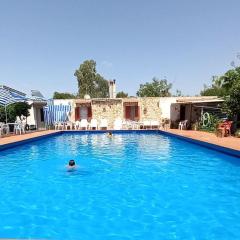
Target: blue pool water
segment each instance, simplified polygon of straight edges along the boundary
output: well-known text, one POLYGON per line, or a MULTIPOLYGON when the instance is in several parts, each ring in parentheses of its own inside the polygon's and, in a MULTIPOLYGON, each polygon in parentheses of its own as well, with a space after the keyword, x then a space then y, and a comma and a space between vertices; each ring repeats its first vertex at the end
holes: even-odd
POLYGON ((186 239, 240 239, 240 159, 228 156, 184 141, 154 133, 133 133, 115 134, 111 140, 104 134, 73 134, 68 133, 57 135, 0 152, 0 238, 38 238, 61 239, 81 239, 85 240, 102 239, 106 240, 111 239, 186 239), (76 172, 67 172, 65 168, 68 160, 74 158, 80 166, 76 172))

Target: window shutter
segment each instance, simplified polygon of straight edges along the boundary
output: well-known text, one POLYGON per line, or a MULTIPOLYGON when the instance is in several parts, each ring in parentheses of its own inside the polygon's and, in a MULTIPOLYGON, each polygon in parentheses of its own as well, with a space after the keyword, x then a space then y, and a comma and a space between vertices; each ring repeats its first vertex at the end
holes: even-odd
POLYGON ((135 117, 139 119, 140 117, 140 106, 135 106, 135 117))
POLYGON ((88 107, 88 118, 92 118, 92 111, 91 107, 88 107))
POLYGON ((126 106, 125 109, 125 119, 130 119, 131 111, 131 107, 130 106, 126 106))
POLYGON ((75 110, 75 121, 81 120, 80 119, 80 107, 76 107, 75 110))

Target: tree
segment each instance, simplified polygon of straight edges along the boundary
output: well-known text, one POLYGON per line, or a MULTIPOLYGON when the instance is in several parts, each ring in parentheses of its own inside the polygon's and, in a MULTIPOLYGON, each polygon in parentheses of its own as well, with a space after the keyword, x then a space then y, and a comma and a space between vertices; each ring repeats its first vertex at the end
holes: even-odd
POLYGON ((109 97, 109 90, 108 81, 104 79, 101 75, 97 73, 95 79, 95 95, 93 95, 93 97, 100 98, 105 98, 109 97))
POLYGON ((208 86, 204 84, 204 88, 200 93, 201 96, 224 96, 226 94, 226 90, 223 86, 224 82, 224 79, 221 77, 213 76, 212 79, 212 85, 210 86, 208 86))
POLYGON ((228 114, 231 118, 232 117, 240 115, 240 78, 239 80, 235 82, 229 91, 229 95, 227 96, 225 96, 224 109, 228 114))
POLYGON ((137 96, 142 97, 167 97, 171 96, 170 89, 172 88, 172 84, 167 82, 167 80, 166 79, 160 80, 155 77, 154 76, 151 83, 148 82, 144 84, 140 84, 140 87, 138 91, 137 92, 137 96))
MULTIPOLYGON (((201 95, 205 96, 208 95, 213 95, 221 97, 225 100, 224 104, 222 106, 222 111, 228 114, 229 117, 237 119, 240 115, 240 66, 236 66, 235 62, 234 61, 230 64, 233 68, 229 70, 223 75, 219 77, 215 76, 213 77, 212 81, 212 85, 211 87, 207 87, 205 86, 203 91, 201 91, 201 95)), ((238 54, 236 58, 240 59, 240 54, 238 54)))
POLYGON ((231 89, 240 79, 240 67, 237 67, 228 71, 222 76, 220 77, 222 80, 222 87, 226 90, 226 94, 224 95, 228 94, 231 89))
MULTIPOLYGON (((29 110, 31 107, 28 103, 24 102, 18 102, 20 103, 15 103, 8 106, 7 107, 7 116, 8 122, 15 122, 17 117, 19 117, 22 122, 23 118, 27 118, 30 115, 29 110)), ((4 107, 0 107, 0 122, 5 122, 6 120, 6 116, 4 107)))
POLYGON ((14 103, 14 107, 16 116, 19 117, 19 118, 22 122, 23 121, 25 117, 27 119, 28 116, 30 116, 29 109, 31 109, 31 107, 28 103, 24 102, 17 102, 19 103, 14 103))
POLYGON ((119 91, 116 95, 117 98, 127 98, 128 97, 128 93, 126 93, 122 91, 120 93, 119 91))
POLYGON ((53 99, 74 99, 77 97, 73 94, 69 93, 65 92, 65 93, 58 92, 54 92, 53 97, 53 99))
POLYGON ((93 60, 86 60, 80 65, 79 69, 75 70, 74 76, 76 76, 78 83, 78 93, 80 97, 84 97, 85 94, 89 94, 90 96, 94 98, 98 97, 105 98, 109 97, 108 85, 108 81, 104 79, 101 75, 97 73, 96 68, 96 62, 93 60))
POLYGON ((172 96, 177 97, 182 97, 183 95, 181 90, 177 89, 176 88, 176 93, 172 96))

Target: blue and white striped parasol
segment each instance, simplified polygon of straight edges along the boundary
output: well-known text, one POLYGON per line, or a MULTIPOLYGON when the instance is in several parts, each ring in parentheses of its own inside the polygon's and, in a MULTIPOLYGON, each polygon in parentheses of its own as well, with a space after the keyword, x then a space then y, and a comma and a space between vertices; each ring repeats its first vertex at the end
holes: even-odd
POLYGON ((68 118, 68 116, 71 111, 71 105, 61 105, 63 104, 57 105, 50 104, 45 107, 44 108, 44 120, 46 124, 47 125, 51 125, 57 122, 66 122, 68 118))
POLYGON ((13 103, 20 102, 25 102, 27 100, 26 95, 26 94, 20 92, 14 89, 4 86, 0 86, 0 105, 5 107, 6 122, 7 124, 7 114, 6 107, 11 104, 13 103))

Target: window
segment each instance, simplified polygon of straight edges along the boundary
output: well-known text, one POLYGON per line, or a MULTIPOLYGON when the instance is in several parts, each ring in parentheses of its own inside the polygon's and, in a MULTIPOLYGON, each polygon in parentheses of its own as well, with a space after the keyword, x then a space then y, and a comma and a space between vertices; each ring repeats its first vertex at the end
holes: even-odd
POLYGON ((44 122, 44 115, 43 108, 41 108, 40 111, 40 116, 41 122, 44 122))

